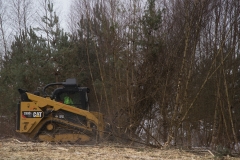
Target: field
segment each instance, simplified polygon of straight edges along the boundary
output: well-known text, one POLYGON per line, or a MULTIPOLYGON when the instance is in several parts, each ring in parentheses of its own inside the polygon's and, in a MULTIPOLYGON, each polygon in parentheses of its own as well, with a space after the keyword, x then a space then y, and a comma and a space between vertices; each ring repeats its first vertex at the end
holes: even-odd
POLYGON ((0 140, 0 159, 3 160, 7 159, 12 160, 16 159, 37 160, 35 159, 44 160, 71 160, 78 159, 111 160, 113 159, 118 160, 165 160, 169 160, 167 159, 175 160, 179 159, 183 160, 214 159, 238 159, 229 156, 223 157, 215 157, 211 152, 207 150, 197 151, 190 151, 175 149, 161 149, 139 146, 139 147, 128 145, 122 145, 115 143, 102 143, 95 145, 87 145, 55 144, 43 142, 26 142, 20 141, 16 139, 10 138, 12 139, 4 139, 0 140))

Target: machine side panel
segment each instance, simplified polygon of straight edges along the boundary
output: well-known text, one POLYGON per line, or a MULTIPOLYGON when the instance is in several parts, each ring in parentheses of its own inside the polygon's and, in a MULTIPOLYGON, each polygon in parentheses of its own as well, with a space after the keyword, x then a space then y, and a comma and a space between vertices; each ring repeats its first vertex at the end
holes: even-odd
POLYGON ((42 119, 44 116, 44 114, 42 110, 38 107, 37 106, 34 102, 21 102, 20 111, 19 115, 20 115, 20 128, 19 132, 24 133, 30 133, 38 124, 42 119))

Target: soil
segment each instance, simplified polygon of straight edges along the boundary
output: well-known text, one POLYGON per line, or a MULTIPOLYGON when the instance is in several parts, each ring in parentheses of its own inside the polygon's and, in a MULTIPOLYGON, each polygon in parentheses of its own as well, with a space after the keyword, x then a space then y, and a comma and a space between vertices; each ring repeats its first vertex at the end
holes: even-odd
POLYGON ((42 142, 21 141, 17 139, 11 138, 0 140, 0 160, 13 160, 17 159, 36 160, 75 160, 81 159, 108 160, 169 160, 198 160, 207 159, 211 160, 218 159, 239 159, 233 157, 227 156, 223 157, 219 157, 214 156, 212 152, 208 150, 196 151, 189 151, 177 149, 160 149, 141 146, 136 147, 131 145, 124 145, 116 143, 103 143, 91 145, 65 144, 57 144, 42 142))

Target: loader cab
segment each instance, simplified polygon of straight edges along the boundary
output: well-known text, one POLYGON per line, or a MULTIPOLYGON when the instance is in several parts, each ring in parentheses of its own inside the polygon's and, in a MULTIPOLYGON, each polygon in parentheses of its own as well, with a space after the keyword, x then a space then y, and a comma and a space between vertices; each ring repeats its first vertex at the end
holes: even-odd
POLYGON ((65 104, 85 110, 88 110, 88 97, 87 93, 89 93, 89 88, 85 87, 79 87, 77 84, 75 79, 67 79, 66 82, 56 83, 48 84, 45 88, 44 86, 44 91, 45 93, 45 89, 49 87, 50 86, 57 85, 57 86, 61 85, 62 86, 54 90, 50 98, 61 103, 65 103, 65 104), (71 101, 71 103, 66 103, 67 96, 71 101))
POLYGON ((53 92, 52 99, 61 103, 65 103, 65 104, 73 106, 81 109, 88 110, 88 95, 87 97, 88 89, 85 87, 78 87, 74 89, 69 89, 71 90, 64 88, 58 88, 53 92), (66 99, 70 99, 71 101, 69 104, 68 102, 67 104, 66 99))

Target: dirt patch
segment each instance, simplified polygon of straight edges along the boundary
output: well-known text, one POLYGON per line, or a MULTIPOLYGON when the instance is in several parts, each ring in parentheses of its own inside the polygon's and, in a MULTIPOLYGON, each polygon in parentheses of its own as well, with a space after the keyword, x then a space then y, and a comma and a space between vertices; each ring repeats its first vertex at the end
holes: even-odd
MULTIPOLYGON (((91 159, 97 159, 114 160, 112 159, 121 160, 141 160, 139 159, 146 160, 155 160, 168 159, 175 160, 179 159, 183 160, 194 159, 217 159, 208 152, 206 152, 199 154, 195 154, 191 152, 183 151, 176 149, 167 150, 165 149, 160 149, 145 147, 140 147, 126 146, 118 144, 103 143, 96 145, 90 145, 52 144, 44 142, 23 142, 16 139, 5 139, 0 141, 0 159, 20 159, 35 160, 39 159, 44 160, 58 160, 91 159)), ((230 157, 226 157, 226 159, 235 159, 230 157)))

